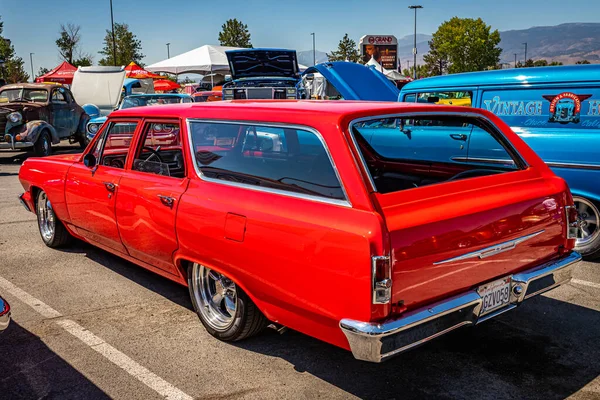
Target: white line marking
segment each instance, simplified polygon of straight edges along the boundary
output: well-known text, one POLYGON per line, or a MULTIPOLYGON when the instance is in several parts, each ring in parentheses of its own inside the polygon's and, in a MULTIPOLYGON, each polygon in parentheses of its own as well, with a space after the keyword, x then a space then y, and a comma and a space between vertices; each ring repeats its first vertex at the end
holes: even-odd
POLYGON ((28 305, 41 315, 46 318, 55 318, 63 316, 59 312, 22 290, 10 282, 1 277, 0 278, 0 286, 8 292, 24 303, 28 305))
MULTIPOLYGON (((69 333, 80 340, 89 347, 103 356, 108 360, 141 382, 167 399, 172 400, 193 400, 193 398, 187 394, 136 362, 125 354, 108 344, 102 339, 75 322, 67 319, 61 319, 54 322, 69 333)), ((45 318, 59 318, 63 316, 60 313, 16 286, 4 278, 0 277, 0 287, 24 303, 28 305, 45 318)))
POLYGON ((592 287, 600 289, 600 284, 592 282, 581 280, 576 279, 572 279, 571 282, 577 284, 592 287))
POLYGON ((179 399, 192 400, 192 397, 188 395, 158 376, 139 364, 123 353, 105 342, 105 341, 84 328, 75 322, 70 320, 61 320, 56 323, 71 334, 79 339, 94 350, 102 355, 116 365, 167 399, 179 399))

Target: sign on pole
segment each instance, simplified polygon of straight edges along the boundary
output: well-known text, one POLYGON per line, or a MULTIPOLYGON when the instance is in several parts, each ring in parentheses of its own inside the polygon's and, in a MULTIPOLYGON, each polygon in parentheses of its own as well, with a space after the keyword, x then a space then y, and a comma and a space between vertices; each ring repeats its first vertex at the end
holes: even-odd
POLYGON ((398 42, 396 37, 392 35, 366 35, 360 38, 360 49, 363 63, 367 63, 372 57, 384 68, 390 70, 395 70, 397 67, 397 56, 398 42))

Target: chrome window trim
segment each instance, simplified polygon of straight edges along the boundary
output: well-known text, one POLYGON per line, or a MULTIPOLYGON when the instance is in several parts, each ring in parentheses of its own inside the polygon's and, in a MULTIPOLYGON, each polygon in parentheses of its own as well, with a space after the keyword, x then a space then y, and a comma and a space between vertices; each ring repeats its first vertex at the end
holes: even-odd
POLYGON ((195 172, 200 179, 204 181, 262 192, 281 195, 306 200, 329 204, 351 208, 352 206, 337 167, 326 143, 320 132, 314 128, 303 125, 279 123, 245 120, 226 120, 195 118, 186 118, 186 124, 188 144, 188 148, 195 172), (292 192, 281 189, 268 188, 247 184, 216 179, 205 176, 201 171, 196 161, 192 135, 191 125, 193 122, 206 123, 226 124, 249 125, 277 128, 303 130, 312 133, 318 138, 325 150, 340 186, 345 199, 343 200, 292 192))
POLYGON ((460 157, 453 157, 451 158, 453 161, 464 162, 464 163, 477 162, 493 164, 500 164, 498 165, 510 164, 515 165, 514 160, 504 159, 499 159, 485 158, 473 157, 473 158, 458 156, 460 157))
POLYGON ((370 172, 356 141, 355 136, 352 130, 354 124, 375 119, 396 118, 409 118, 413 116, 418 117, 425 117, 429 116, 434 117, 444 116, 463 117, 475 118, 483 120, 492 126, 498 135, 502 137, 511 150, 519 159, 522 169, 526 169, 530 166, 512 144, 492 122, 489 118, 481 114, 472 112, 401 112, 389 114, 376 114, 366 117, 357 118, 351 121, 348 126, 348 131, 352 139, 353 144, 360 155, 360 160, 369 178, 370 183, 373 187, 374 192, 378 192, 370 172))
POLYGON ((550 167, 558 168, 577 169, 585 169, 600 170, 600 164, 589 164, 573 163, 551 162, 546 162, 546 165, 550 167))

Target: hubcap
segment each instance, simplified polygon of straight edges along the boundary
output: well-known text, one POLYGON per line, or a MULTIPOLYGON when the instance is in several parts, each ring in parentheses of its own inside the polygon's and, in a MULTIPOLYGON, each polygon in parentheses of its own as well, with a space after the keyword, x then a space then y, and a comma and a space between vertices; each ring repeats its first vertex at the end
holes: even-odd
POLYGON ((220 331, 225 331, 232 325, 235 319, 237 304, 237 291, 235 283, 225 276, 202 265, 194 264, 192 282, 194 296, 200 312, 207 323, 214 329, 220 331))
POLYGON ((37 209, 38 218, 39 226, 40 231, 45 241, 51 240, 54 234, 55 228, 55 216, 51 204, 47 198, 46 192, 42 192, 38 200, 37 209))
POLYGON ((576 247, 584 246, 594 241, 600 234, 600 212, 596 206, 590 201, 584 198, 574 197, 574 203, 578 213, 578 219, 579 225, 576 243, 576 247))

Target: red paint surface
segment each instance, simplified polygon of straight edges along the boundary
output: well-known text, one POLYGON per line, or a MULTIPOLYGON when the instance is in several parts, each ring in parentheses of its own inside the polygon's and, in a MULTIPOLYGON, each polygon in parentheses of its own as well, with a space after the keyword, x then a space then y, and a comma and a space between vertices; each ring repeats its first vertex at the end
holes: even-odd
MULTIPOLYGON (((284 325, 345 348, 349 345, 338 326, 340 318, 349 318, 367 321, 380 320, 390 315, 391 305, 371 305, 370 256, 391 254, 393 262, 393 301, 403 301, 408 309, 534 265, 572 248, 575 241, 565 239, 563 207, 572 202, 567 186, 498 118, 482 110, 470 110, 476 114, 483 114, 499 127, 529 165, 526 170, 434 185, 388 194, 371 193, 365 172, 357 161, 357 151, 351 144, 347 129, 350 122, 359 117, 408 112, 463 112, 465 108, 394 103, 241 101, 135 108, 114 112, 110 119, 125 117, 197 119, 247 120, 306 125, 318 130, 324 137, 339 172, 351 206, 346 207, 204 181, 196 175, 185 131, 182 146, 185 154, 187 178, 179 179, 130 171, 132 160, 128 157, 123 171, 101 165, 94 174, 75 157, 29 158, 21 168, 20 179, 27 192, 42 188, 47 192, 58 216, 88 241, 182 284, 187 284, 181 268, 182 262, 199 262, 226 274, 245 290, 267 317, 284 325), (544 229, 544 233, 520 245, 516 249, 481 260, 471 260, 438 265, 433 263, 544 229), (166 194, 176 199, 172 210, 159 202, 158 194, 166 194), (109 199, 103 181, 111 181, 118 185, 115 195, 109 199)), ((441 176, 452 173, 441 168, 437 173, 441 176)))

